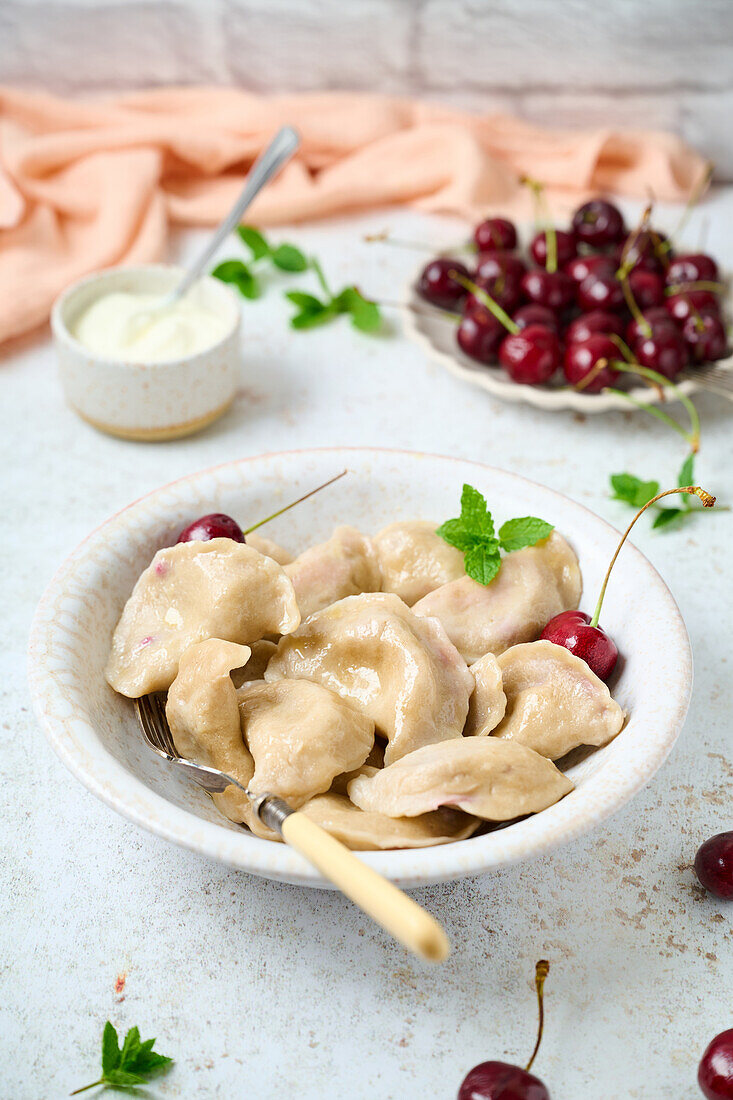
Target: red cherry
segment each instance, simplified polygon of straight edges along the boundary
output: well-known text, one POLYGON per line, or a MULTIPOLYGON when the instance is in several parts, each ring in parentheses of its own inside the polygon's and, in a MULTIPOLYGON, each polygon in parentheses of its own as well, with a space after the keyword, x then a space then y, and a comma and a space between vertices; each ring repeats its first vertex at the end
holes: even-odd
POLYGON ((729 1029, 716 1036, 706 1049, 700 1062, 698 1072, 698 1083, 707 1100, 733 1100, 733 1029, 729 1029))
POLYGON ((491 1061, 479 1064, 470 1070, 462 1083, 458 1093, 458 1100, 550 1100, 550 1094, 544 1085, 538 1078, 517 1066, 502 1062, 491 1061))
POLYGON ((688 362, 688 351, 681 334, 671 327, 654 331, 650 337, 642 335, 635 341, 633 348, 636 358, 640 365, 653 370, 673 381, 688 362))
POLYGON ((576 610, 561 612, 553 618, 542 631, 541 638, 562 646, 585 661, 591 669, 600 679, 605 681, 611 676, 618 659, 618 650, 612 639, 599 627, 590 626, 591 618, 587 613, 576 610))
POLYGON ((479 252, 494 250, 511 250, 517 247, 517 235, 516 230, 512 222, 506 219, 496 217, 484 220, 476 228, 474 234, 474 240, 479 252))
POLYGON ((599 333, 606 335, 612 334, 622 337, 624 333, 624 326, 621 317, 617 314, 601 310, 595 310, 584 314, 574 320, 568 327, 565 334, 565 338, 568 343, 572 343, 586 340, 592 335, 599 333))
POLYGON ((507 335, 499 347, 499 360, 506 371, 515 382, 534 385, 546 382, 560 365, 561 355, 560 345, 557 336, 550 329, 540 325, 529 325, 518 333, 507 335))
POLYGON ((539 324, 550 329, 559 334, 559 325, 557 316, 551 309, 535 303, 531 303, 518 308, 511 317, 521 330, 531 325, 539 324))
POLYGON ((474 303, 464 315, 457 329, 456 337, 458 344, 465 354, 483 364, 495 362, 498 348, 506 333, 505 327, 483 306, 474 299, 474 303))
POLYGON ((717 360, 725 357, 728 353, 728 343, 725 325, 717 312, 704 311, 696 315, 691 315, 684 323, 682 329, 683 338, 686 344, 692 361, 698 363, 717 360))
POLYGON ((660 275, 637 268, 628 273, 628 284, 635 302, 641 311, 663 305, 665 300, 663 280, 660 275))
POLYGON ((604 254, 591 254, 589 255, 580 255, 570 260, 564 267, 565 272, 579 285, 588 275, 603 272, 612 274, 618 269, 612 258, 604 254))
POLYGON ((573 302, 575 294, 575 285, 572 279, 562 271, 558 271, 551 273, 542 268, 534 268, 525 273, 521 281, 521 289, 528 299, 533 303, 545 306, 555 311, 560 311, 569 307, 573 302))
POLYGON ((703 887, 715 896, 724 900, 733 900, 733 830, 716 835, 704 842, 697 852, 694 865, 697 876, 703 887))
POLYGON ((510 311, 518 305, 521 297, 521 280, 526 270, 526 266, 520 258, 510 253, 493 252, 482 254, 479 258, 474 278, 475 282, 491 296, 503 308, 510 311))
POLYGON ((601 248, 616 242, 623 236, 625 229, 623 218, 620 212, 616 206, 604 200, 595 199, 588 202, 579 207, 575 212, 572 219, 572 228, 578 240, 593 247, 601 248))
MULTIPOLYGON (((555 230, 556 244, 556 266, 563 268, 576 256, 577 246, 575 238, 572 233, 560 230, 555 230)), ((530 247, 531 255, 539 267, 547 267, 547 233, 543 230, 533 238, 530 247)))
POLYGON ((701 281, 717 281, 719 277, 718 265, 713 258, 705 254, 700 253, 677 256, 670 264, 666 273, 666 282, 668 286, 701 281))
POLYGON ((599 310, 613 311, 623 309, 625 304, 622 287, 615 275, 601 270, 586 277, 577 289, 577 302, 582 311, 599 310))
POLYGON ((177 543, 193 541, 207 541, 217 538, 228 538, 240 543, 246 540, 240 527, 232 517, 222 513, 213 513, 201 517, 194 521, 182 530, 177 539, 177 543))
MULTIPOLYGON (((604 359, 608 361, 618 359, 619 351, 616 345, 605 335, 601 333, 590 334, 585 341, 567 344, 564 355, 563 366, 566 379, 572 385, 576 385, 588 376, 594 369, 599 360, 604 359)), ((596 393, 607 387, 617 385, 619 375, 609 366, 600 369, 583 388, 581 392, 596 393)))
POLYGON ((715 295, 709 291, 703 290, 691 290, 666 298, 665 306, 671 317, 679 324, 683 324, 688 317, 702 310, 718 311, 718 301, 715 295))
MULTIPOLYGON (((642 313, 644 320, 651 328, 653 335, 661 330, 670 329, 678 332, 675 322, 664 307, 654 307, 642 313)), ((645 335, 640 322, 636 319, 631 319, 626 331, 626 342, 632 346, 636 341, 645 335)))
POLYGON ((444 309, 454 309, 462 302, 466 295, 465 288, 450 275, 451 270, 457 272, 465 278, 469 278, 469 272, 465 265, 459 261, 447 258, 437 258, 429 262, 422 271, 417 286, 418 293, 426 300, 432 304, 444 309))

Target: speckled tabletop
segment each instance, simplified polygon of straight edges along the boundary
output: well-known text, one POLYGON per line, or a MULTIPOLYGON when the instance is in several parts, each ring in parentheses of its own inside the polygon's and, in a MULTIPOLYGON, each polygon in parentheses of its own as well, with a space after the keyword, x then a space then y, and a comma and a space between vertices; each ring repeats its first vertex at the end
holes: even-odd
MULTIPOLYGON (((545 1041, 536 1067, 557 1100, 695 1099, 697 1059, 712 1035, 733 1024, 733 937, 730 908, 703 895, 689 869, 696 847, 708 835, 731 827, 731 616, 730 513, 705 514, 680 531, 653 535, 643 520, 634 539, 666 578, 686 619, 695 654, 696 682, 687 725, 670 759, 648 788, 595 833, 537 863, 421 892, 420 899, 445 923, 455 948, 447 965, 432 970, 408 957, 339 896, 268 883, 205 861, 138 830, 87 793, 55 759, 31 713, 25 681, 25 646, 33 609, 57 565, 94 526, 141 494, 173 478, 227 459, 271 450, 332 444, 400 446, 464 456, 507 467, 569 494, 620 527, 629 518, 624 506, 608 499, 608 474, 625 468, 670 484, 685 453, 681 439, 642 413, 590 419, 499 403, 434 366, 398 332, 372 339, 354 332, 344 320, 312 333, 292 333, 280 291, 305 278, 277 277, 261 301, 244 305, 245 378, 235 405, 223 419, 198 437, 168 444, 131 444, 97 434, 64 405, 46 332, 3 349, 0 361, 3 508, 2 575, 5 644, 0 655, 3 803, 0 1047, 4 1053, 0 1095, 15 1100, 57 1098, 95 1078, 102 1024, 108 1017, 122 1030, 135 1023, 177 1062, 145 1095, 171 1097, 450 1100, 469 1066, 488 1057, 526 1060, 534 1036, 533 967, 540 955, 551 959, 545 1041)), ((361 241, 361 234, 383 228, 445 245, 456 227, 407 212, 386 212, 282 232, 318 254, 335 285, 357 279, 366 293, 394 299, 415 262, 414 254, 361 241)), ((727 504, 732 500, 733 405, 705 395, 698 400, 704 430, 697 478, 727 504)), ((697 217, 710 222, 709 246, 733 268, 733 190, 717 194, 697 217)), ((194 234, 174 241, 174 256, 185 255, 200 239, 194 234)))

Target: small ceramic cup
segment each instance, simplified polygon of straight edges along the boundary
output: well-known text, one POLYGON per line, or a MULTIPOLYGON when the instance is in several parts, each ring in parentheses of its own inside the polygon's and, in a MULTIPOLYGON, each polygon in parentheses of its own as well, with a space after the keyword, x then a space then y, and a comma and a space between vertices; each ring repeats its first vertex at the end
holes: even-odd
POLYGON ((240 305, 233 288, 210 276, 203 277, 197 285, 204 304, 227 322, 226 333, 217 343, 196 354, 160 362, 136 362, 102 357, 84 347, 71 333, 78 318, 99 296, 114 292, 166 293, 173 289, 184 274, 178 266, 152 265, 118 268, 92 274, 69 286, 57 299, 52 309, 51 324, 58 355, 61 382, 67 401, 80 416, 99 429, 124 438, 147 441, 173 439, 200 430, 222 415, 233 401, 240 381, 240 305))

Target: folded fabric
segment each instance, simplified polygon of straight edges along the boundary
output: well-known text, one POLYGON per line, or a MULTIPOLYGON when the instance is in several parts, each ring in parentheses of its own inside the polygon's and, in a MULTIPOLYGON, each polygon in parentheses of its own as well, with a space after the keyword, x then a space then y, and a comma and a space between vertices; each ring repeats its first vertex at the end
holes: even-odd
POLYGON ((74 101, 0 88, 0 342, 45 322, 54 298, 69 282, 97 268, 163 258, 169 224, 211 225, 220 220, 233 202, 250 164, 280 125, 293 124, 303 137, 300 153, 258 198, 248 217, 258 225, 298 221, 390 204, 409 204, 420 209, 477 218, 489 210, 521 217, 528 213, 528 195, 519 178, 527 174, 547 184, 549 201, 560 208, 588 193, 606 191, 673 201, 685 199, 706 168, 703 159, 672 134, 614 130, 576 132, 542 129, 512 117, 473 115, 430 103, 366 94, 336 93, 264 97, 236 89, 204 88, 153 91, 91 102, 74 101))

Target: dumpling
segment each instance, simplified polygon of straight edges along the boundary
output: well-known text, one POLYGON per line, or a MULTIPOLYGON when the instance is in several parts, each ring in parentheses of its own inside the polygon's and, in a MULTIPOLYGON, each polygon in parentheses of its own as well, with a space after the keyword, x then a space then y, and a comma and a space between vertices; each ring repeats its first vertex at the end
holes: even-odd
POLYGON ((394 817, 411 817, 437 810, 440 806, 453 806, 473 815, 492 821, 505 821, 545 809, 573 789, 573 784, 550 761, 520 744, 491 737, 471 737, 429 745, 413 752, 373 775, 356 777, 348 786, 349 797, 361 809, 394 817))
POLYGON ((396 594, 409 606, 440 586, 465 575, 463 554, 436 534, 437 523, 419 520, 396 522, 382 529, 373 539, 382 573, 382 590, 396 594))
POLYGON ((114 632, 106 676, 113 689, 131 698, 169 688, 176 675, 180 656, 189 646, 212 636, 245 645, 273 632, 287 634, 299 625, 300 617, 292 585, 280 565, 249 547, 226 538, 182 543, 159 551, 138 580, 114 632))
POLYGON ((250 786, 255 793, 270 793, 284 799, 295 809, 314 795, 328 791, 336 775, 356 769, 364 763, 374 743, 374 722, 358 712, 326 687, 304 680, 282 680, 270 683, 262 681, 247 684, 237 691, 242 732, 255 766, 250 786))
POLYGON ((507 700, 502 683, 502 672, 496 657, 490 652, 469 667, 475 682, 475 687, 469 701, 469 710, 464 732, 468 736, 486 736, 501 722, 506 710, 507 700))
POLYGON ((263 679, 266 667, 277 648, 276 642, 265 639, 261 639, 251 643, 249 647, 251 651, 248 661, 244 667, 232 670, 232 677, 235 687, 240 687, 246 683, 263 679))
POLYGON ((552 617, 562 611, 577 607, 582 589, 581 575, 576 555, 563 537, 555 531, 538 545, 507 554, 503 559, 497 577, 488 585, 484 586, 465 575, 435 590, 416 603, 413 609, 416 615, 436 617, 469 665, 488 652, 499 654, 514 644, 534 640, 552 617))
POLYGON ((274 541, 266 537, 262 536, 257 532, 253 532, 245 536, 245 540, 246 544, 252 547, 260 553, 275 560, 277 563, 283 566, 289 564, 293 559, 292 555, 284 548, 274 541))
POLYGON ((579 745, 603 746, 621 731, 625 713, 611 696, 608 688, 582 659, 550 641, 541 640, 511 647, 498 658, 507 699, 506 716, 493 732, 494 736, 527 746, 550 759, 558 759, 579 745))
POLYGON ((384 767, 384 749, 381 741, 375 740, 374 744, 363 764, 357 769, 336 776, 329 790, 330 793, 346 795, 349 782, 358 775, 369 774, 384 767))
POLYGON ((303 619, 345 597, 365 592, 379 591, 381 587, 381 575, 373 542, 353 527, 343 526, 336 529, 328 541, 309 548, 284 568, 293 583, 299 608, 303 619))
POLYGON ((417 618, 396 595, 378 593, 348 597, 307 619, 292 637, 282 638, 264 676, 269 682, 283 678, 304 678, 327 686, 376 723, 377 732, 388 740, 385 758, 387 765, 422 745, 461 736, 468 709, 468 700, 474 684, 472 675, 437 621, 417 618))
POLYGON ((478 819, 456 810, 444 809, 411 818, 392 818, 383 814, 361 811, 344 795, 329 793, 314 797, 302 807, 302 812, 351 849, 358 851, 424 847, 449 843, 466 838, 474 832, 480 823, 478 819))
MULTIPOLYGON (((254 761, 242 737, 238 700, 230 672, 246 664, 249 654, 249 647, 213 638, 190 646, 181 656, 178 673, 169 690, 166 705, 166 713, 177 751, 185 758, 223 771, 248 787, 254 774, 254 761)), ((237 822, 244 822, 259 836, 275 838, 275 834, 265 827, 256 816, 246 795, 236 787, 230 785, 223 793, 212 796, 216 805, 224 815, 237 822)))

